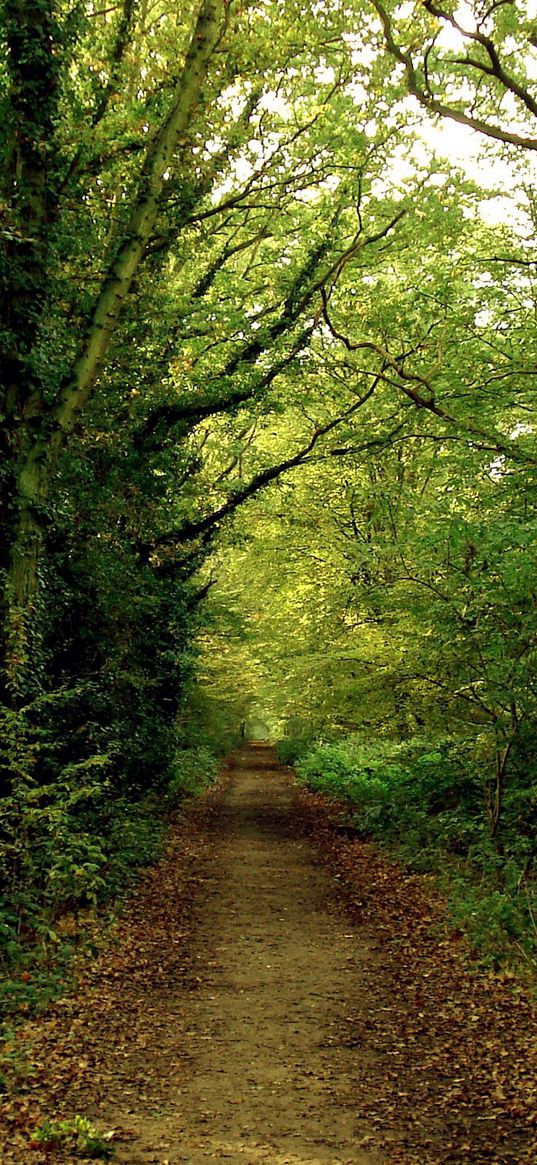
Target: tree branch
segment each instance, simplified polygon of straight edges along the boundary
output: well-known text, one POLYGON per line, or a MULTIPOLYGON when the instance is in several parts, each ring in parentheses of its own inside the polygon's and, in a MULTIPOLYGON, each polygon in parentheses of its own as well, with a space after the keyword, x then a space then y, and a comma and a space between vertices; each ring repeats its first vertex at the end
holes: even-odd
POLYGON ((90 397, 117 325, 122 307, 130 290, 132 281, 145 254, 148 243, 157 220, 165 173, 181 135, 185 133, 200 99, 208 63, 219 39, 221 21, 224 10, 223 0, 203 0, 186 58, 183 73, 176 87, 171 111, 154 140, 142 171, 137 199, 131 213, 125 236, 99 295, 88 336, 76 362, 73 375, 60 389, 53 410, 56 444, 60 446, 64 438, 73 428, 79 415, 90 397))
POLYGON ((384 364, 379 374, 386 383, 391 384, 405 395, 419 408, 430 412, 449 425, 457 428, 470 439, 481 443, 480 447, 489 449, 522 464, 536 465, 536 459, 517 449, 513 444, 509 444, 496 431, 488 432, 470 422, 453 416, 435 402, 433 389, 429 379, 415 372, 407 372, 397 357, 393 357, 380 345, 372 341, 359 341, 355 343, 335 328, 329 316, 326 293, 322 290, 323 304, 323 317, 333 336, 344 344, 348 351, 369 350, 379 354, 384 364), (430 395, 426 397, 421 394, 418 388, 412 386, 409 381, 425 388, 430 395), (398 376, 396 381, 389 378, 385 373, 388 368, 398 376))
MULTIPOLYGON (((371 397, 380 380, 380 375, 361 397, 340 415, 316 429, 307 444, 294 455, 257 473, 246 485, 231 496, 222 506, 199 520, 185 523, 177 529, 157 539, 152 543, 139 543, 140 553, 150 556, 159 549, 179 545, 207 535, 218 528, 223 521, 245 502, 283 474, 307 461, 320 439, 328 434, 345 421, 350 419, 371 397)), ((362 447, 363 451, 378 443, 378 438, 366 443, 362 447)))
MULTIPOLYGON (((537 138, 517 134, 473 116, 440 101, 422 87, 410 54, 404 51, 396 41, 391 18, 380 0, 371 0, 381 22, 388 52, 404 67, 408 91, 428 111, 467 126, 488 137, 532 151, 537 150, 537 138)), ((537 111, 537 105, 526 91, 500 67, 499 72, 495 70, 494 75, 507 90, 519 97, 532 112, 534 104, 537 111)), ((454 24, 454 19, 438 8, 437 11, 442 17, 454 24)), ((433 6, 425 3, 427 10, 433 13, 433 6)), ((464 36, 474 35, 459 29, 464 36)))
MULTIPOLYGON (((325 238, 310 254, 298 273, 283 303, 280 316, 263 335, 259 334, 230 359, 218 376, 218 380, 231 378, 241 365, 254 365, 259 356, 294 325, 319 290, 325 306, 327 302, 326 285, 333 287, 347 264, 363 249, 387 237, 406 213, 405 209, 400 210, 386 225, 374 233, 362 239, 362 226, 349 246, 319 275, 316 270, 326 255, 341 212, 340 206, 330 220, 325 238)), ((163 405, 152 412, 133 439, 138 448, 148 445, 159 424, 170 426, 187 421, 191 425, 227 409, 251 400, 270 384, 290 363, 311 337, 317 322, 317 318, 313 325, 303 329, 292 349, 255 383, 214 400, 200 403, 187 401, 163 405)))

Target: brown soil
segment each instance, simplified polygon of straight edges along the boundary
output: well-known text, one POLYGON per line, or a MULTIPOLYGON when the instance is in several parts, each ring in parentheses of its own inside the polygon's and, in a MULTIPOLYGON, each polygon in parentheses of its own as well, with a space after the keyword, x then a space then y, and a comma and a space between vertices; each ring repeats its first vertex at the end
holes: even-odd
POLYGON ((144 880, 117 927, 112 944, 83 973, 78 993, 21 1029, 14 1063, 18 1094, 5 1105, 1 1161, 22 1165, 81 1161, 72 1149, 53 1143, 32 1145, 31 1133, 45 1116, 67 1117, 79 1112, 113 1135, 117 1165, 196 1165, 219 1158, 241 1165, 388 1165, 521 1165, 532 1160, 535 1082, 530 1061, 536 1032, 528 994, 494 977, 472 974, 459 940, 441 930, 442 905, 427 880, 412 878, 360 843, 336 835, 324 805, 300 792, 268 747, 244 748, 227 780, 184 814, 172 833, 169 854, 144 880), (34 1075, 23 1081, 21 1064, 26 1054, 34 1075))
MULTIPOLYGON (((257 748, 245 756, 214 815, 211 830, 217 843, 214 868, 205 886, 193 939, 196 976, 186 999, 183 988, 175 998, 161 1000, 166 1024, 173 1024, 177 1072, 159 1095, 158 1113, 151 1114, 151 1099, 129 1120, 136 1138, 118 1160, 130 1164, 158 1161, 200 1163, 220 1158, 234 1162, 300 1165, 372 1165, 381 1158, 360 1147, 360 1139, 371 1130, 355 1120, 353 1095, 368 1068, 341 1037, 351 1002, 355 1005, 361 965, 372 956, 362 935, 349 932, 348 920, 330 906, 334 883, 315 861, 297 813, 296 790, 267 749, 257 748)), ((122 1108, 109 1112, 112 1125, 125 1120, 122 1108)))

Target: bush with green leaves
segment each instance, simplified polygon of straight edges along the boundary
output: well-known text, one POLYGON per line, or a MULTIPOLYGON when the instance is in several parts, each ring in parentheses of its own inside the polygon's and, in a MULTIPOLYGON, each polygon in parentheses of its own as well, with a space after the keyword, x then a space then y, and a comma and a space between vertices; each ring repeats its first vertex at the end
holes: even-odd
POLYGON ((173 808, 180 804, 186 797, 194 795, 200 792, 209 784, 214 782, 218 774, 218 760, 210 749, 201 745, 195 748, 180 750, 176 753, 173 764, 173 775, 166 791, 166 802, 169 807, 173 808))
POLYGON ((115 1153, 112 1145, 113 1131, 101 1134, 91 1122, 85 1117, 77 1115, 75 1117, 61 1120, 47 1120, 37 1127, 31 1138, 33 1147, 37 1149, 41 1147, 50 1148, 57 1146, 68 1148, 77 1156, 93 1159, 107 1160, 115 1153))
MULTIPOLYGON (((506 961, 512 961, 513 956, 535 966, 537 962, 537 885, 521 875, 520 867, 515 862, 507 862, 502 867, 501 886, 494 887, 491 877, 483 876, 477 883, 470 867, 450 880, 447 888, 449 895, 449 915, 452 923, 466 933, 484 965, 497 969, 506 961)), ((484 866, 482 853, 478 857, 482 870, 484 866)), ((492 857, 491 864, 491 874, 495 863, 492 857)))
POLYGON ((461 829, 461 811, 465 814, 465 822, 478 818, 480 810, 480 784, 456 743, 444 740, 433 742, 422 737, 399 743, 391 741, 370 741, 350 738, 336 743, 320 744, 298 761, 296 774, 313 789, 348 804, 351 811, 360 810, 354 817, 358 829, 367 834, 392 841, 402 841, 412 835, 412 846, 434 843, 441 838, 446 846, 457 848, 469 844, 473 837, 463 837, 465 830, 461 829))
POLYGON ((314 748, 316 744, 315 735, 310 731, 305 730, 287 735, 277 743, 277 748, 278 756, 283 764, 294 765, 314 748))
POLYGON ((484 809, 484 778, 475 752, 462 740, 417 737, 401 742, 350 737, 335 743, 319 743, 296 763, 297 776, 310 788, 343 805, 358 834, 389 846, 414 870, 439 872, 450 899, 453 922, 467 932, 476 948, 496 962, 514 951, 531 960, 537 956, 537 888, 531 874, 537 847, 528 827, 522 829, 521 822, 531 823, 536 799, 530 777, 521 778, 514 767, 506 792, 501 833, 491 838, 484 809))
MULTIPOLYGON (((184 749, 176 754, 168 790, 128 796, 119 794, 114 777, 115 755, 95 754, 58 766, 55 780, 43 780, 52 770, 51 750, 40 707, 40 720, 33 709, 4 714, 1 757, 4 773, 9 771, 11 791, 0 800, 0 963, 7 978, 0 1002, 5 1010, 16 1009, 21 1000, 33 1007, 56 993, 63 979, 63 965, 70 952, 58 933, 57 921, 66 911, 74 914, 99 905, 122 890, 137 868, 157 859, 162 849, 165 812, 216 778, 217 760, 207 748, 184 749)), ((57 700, 63 709, 77 702, 62 693, 57 700)), ((42 706, 54 704, 51 697, 42 706)))

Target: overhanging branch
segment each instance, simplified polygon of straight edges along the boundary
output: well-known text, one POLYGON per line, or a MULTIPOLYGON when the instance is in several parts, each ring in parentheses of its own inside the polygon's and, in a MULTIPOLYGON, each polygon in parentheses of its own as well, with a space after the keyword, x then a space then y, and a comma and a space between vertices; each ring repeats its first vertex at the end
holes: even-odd
MULTIPOLYGON (((411 55, 397 43, 392 20, 381 0, 371 0, 382 24, 386 45, 390 54, 404 69, 408 91, 429 112, 465 125, 483 135, 499 141, 533 151, 537 150, 537 138, 514 133, 498 125, 473 116, 436 98, 430 91, 421 84, 411 55)), ((489 55, 490 65, 486 70, 480 67, 480 72, 487 72, 508 92, 520 99, 529 111, 537 113, 537 104, 525 88, 518 84, 514 78, 503 69, 497 53, 489 39, 480 34, 469 33, 456 23, 455 18, 433 4, 427 2, 423 5, 435 18, 447 20, 465 37, 478 41, 489 55)), ((464 63, 471 66, 474 62, 470 59, 464 63)))
POLYGON ((182 75, 176 87, 171 110, 153 141, 141 174, 139 188, 125 232, 125 239, 112 264, 97 300, 89 333, 76 362, 72 375, 59 391, 53 410, 54 442, 59 446, 71 431, 90 397, 119 320, 121 310, 131 288, 132 281, 146 253, 147 246, 157 221, 166 170, 172 159, 179 138, 187 129, 200 100, 209 61, 219 40, 224 9, 223 0, 203 0, 187 54, 182 75))
MULTIPOLYGON (((140 553, 149 557, 160 549, 181 545, 198 538, 204 538, 218 528, 225 519, 235 512, 241 505, 283 474, 305 463, 321 438, 326 436, 344 422, 350 419, 372 396, 381 378, 377 376, 364 394, 342 413, 325 424, 316 428, 310 440, 296 454, 259 472, 241 489, 237 491, 220 507, 199 520, 185 523, 177 529, 166 534, 151 543, 138 544, 140 553)), ((380 439, 376 438, 362 445, 362 452, 379 443, 380 439)), ((381 439, 382 443, 389 442, 390 434, 381 439)))

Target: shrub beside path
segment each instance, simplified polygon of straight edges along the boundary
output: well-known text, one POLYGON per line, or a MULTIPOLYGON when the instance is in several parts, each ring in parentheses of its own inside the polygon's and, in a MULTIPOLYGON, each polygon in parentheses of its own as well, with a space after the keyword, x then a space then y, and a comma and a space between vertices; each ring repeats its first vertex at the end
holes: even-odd
POLYGON ((58 1165, 87 1159, 65 1141, 34 1139, 46 1120, 86 1116, 110 1141, 118 1165, 195 1165, 220 1159, 243 1165, 530 1165, 537 1157, 537 1027, 528 989, 508 977, 473 972, 464 943, 443 925, 443 904, 429 879, 408 875, 370 846, 336 834, 326 802, 299 789, 268 747, 256 746, 238 753, 226 778, 178 817, 165 858, 141 880, 105 949, 82 966, 78 990, 37 1019, 22 1023, 10 1052, 11 1084, 3 1105, 0 1156, 5 1165, 58 1165))

